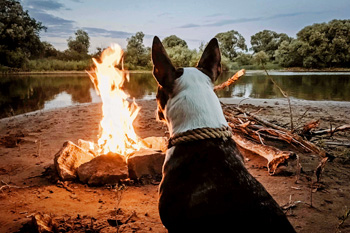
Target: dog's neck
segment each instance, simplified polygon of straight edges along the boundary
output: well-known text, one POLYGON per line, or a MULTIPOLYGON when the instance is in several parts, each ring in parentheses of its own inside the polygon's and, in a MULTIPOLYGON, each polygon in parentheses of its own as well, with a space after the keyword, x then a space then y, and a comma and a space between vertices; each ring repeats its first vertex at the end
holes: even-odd
POLYGON ((176 79, 173 91, 173 94, 168 101, 165 110, 165 115, 169 130, 171 136, 175 134, 185 132, 189 130, 206 127, 215 128, 219 128, 228 125, 226 121, 219 101, 213 90, 213 86, 211 82, 210 78, 196 68, 184 68, 184 73, 180 78, 176 79))

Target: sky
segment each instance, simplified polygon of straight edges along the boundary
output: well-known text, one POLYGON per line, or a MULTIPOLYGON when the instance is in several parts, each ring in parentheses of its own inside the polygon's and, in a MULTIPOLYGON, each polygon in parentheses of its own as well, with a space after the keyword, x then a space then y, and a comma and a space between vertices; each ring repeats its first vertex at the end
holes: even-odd
POLYGON ((57 49, 62 50, 67 49, 67 39, 74 36, 74 32, 79 29, 85 30, 90 35, 90 52, 96 51, 96 47, 106 47, 113 43, 119 43, 124 49, 127 44, 126 40, 141 30, 145 35, 144 42, 145 46, 151 46, 153 36, 157 35, 161 39, 171 35, 176 35, 187 42, 188 46, 192 49, 198 48, 202 42, 206 43, 218 33, 233 30, 237 31, 246 39, 246 43, 250 48, 250 37, 256 33, 265 29, 283 33, 295 38, 297 32, 306 26, 316 23, 328 22, 333 19, 350 19, 350 0, 222 0, 105 0, 20 0, 25 10, 29 12, 30 16, 43 23, 48 29, 40 34, 42 41, 46 41, 54 45, 57 49))

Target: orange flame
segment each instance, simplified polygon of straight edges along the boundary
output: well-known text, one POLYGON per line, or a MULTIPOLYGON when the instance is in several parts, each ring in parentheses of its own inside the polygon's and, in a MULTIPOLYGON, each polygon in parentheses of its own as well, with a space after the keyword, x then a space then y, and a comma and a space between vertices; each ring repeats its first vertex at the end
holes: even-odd
POLYGON ((135 132, 132 124, 136 117, 140 109, 134 101, 130 102, 127 100, 128 94, 124 92, 122 88, 125 80, 129 80, 129 74, 123 69, 116 68, 116 66, 120 65, 123 55, 123 51, 119 45, 115 44, 103 51, 101 58, 101 63, 97 62, 93 57, 93 61, 96 67, 95 70, 95 76, 90 74, 90 77, 95 86, 97 93, 102 98, 102 109, 103 117, 100 123, 100 132, 98 142, 99 154, 105 154, 109 152, 117 153, 126 156, 132 152, 140 149, 139 144, 139 139, 135 132))

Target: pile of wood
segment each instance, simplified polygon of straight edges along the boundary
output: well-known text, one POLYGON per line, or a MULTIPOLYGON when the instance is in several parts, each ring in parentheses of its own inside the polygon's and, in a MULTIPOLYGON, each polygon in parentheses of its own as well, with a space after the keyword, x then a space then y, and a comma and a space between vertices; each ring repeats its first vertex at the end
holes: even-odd
MULTIPOLYGON (((315 170, 318 179, 321 172, 327 162, 333 160, 334 156, 330 154, 310 141, 313 137, 329 134, 333 134, 338 131, 350 130, 350 125, 344 125, 333 129, 316 131, 313 130, 319 126, 319 120, 312 121, 306 124, 301 130, 297 131, 293 129, 291 130, 285 128, 267 121, 258 116, 257 113, 251 113, 244 110, 237 106, 228 105, 222 104, 225 117, 233 131, 233 138, 242 152, 248 151, 252 153, 257 154, 267 159, 267 166, 269 174, 275 174, 277 167, 287 163, 291 160, 297 159, 298 167, 300 167, 298 152, 303 153, 307 153, 319 156, 320 163, 315 170)), ((245 70, 240 70, 230 79, 214 88, 215 91, 225 88, 233 83, 245 74, 245 70)), ((342 143, 336 143, 334 144, 345 145, 342 143)))

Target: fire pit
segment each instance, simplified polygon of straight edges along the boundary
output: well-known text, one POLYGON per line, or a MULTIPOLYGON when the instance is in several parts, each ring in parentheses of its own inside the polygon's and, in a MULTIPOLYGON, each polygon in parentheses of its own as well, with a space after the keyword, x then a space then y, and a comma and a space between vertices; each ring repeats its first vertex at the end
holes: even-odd
POLYGON ((91 142, 80 139, 77 145, 72 142, 68 141, 64 143, 62 149, 55 155, 54 164, 59 176, 63 180, 73 180, 78 178, 81 182, 93 185, 116 184, 119 180, 129 178, 134 179, 138 179, 144 176, 156 176, 161 174, 162 166, 164 160, 167 140, 163 137, 151 137, 142 139, 137 136, 133 127, 133 123, 140 109, 134 100, 130 100, 129 96, 123 89, 124 82, 129 79, 128 72, 123 69, 122 59, 123 55, 123 51, 119 45, 115 44, 103 51, 100 64, 95 58, 93 60, 96 67, 93 73, 88 73, 95 87, 97 94, 102 98, 102 111, 103 115, 100 125, 100 132, 96 144, 91 142))

